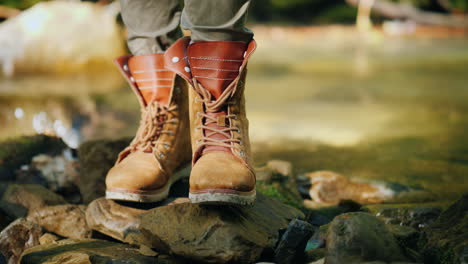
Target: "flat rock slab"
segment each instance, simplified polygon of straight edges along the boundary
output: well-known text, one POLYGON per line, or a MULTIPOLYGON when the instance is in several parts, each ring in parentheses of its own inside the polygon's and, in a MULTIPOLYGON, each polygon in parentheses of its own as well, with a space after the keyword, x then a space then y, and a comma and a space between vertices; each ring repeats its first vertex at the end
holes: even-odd
POLYGON ((272 252, 279 238, 279 230, 287 228, 291 219, 304 218, 303 213, 274 199, 261 195, 257 195, 257 199, 253 206, 249 207, 215 206, 193 204, 188 202, 159 207, 142 214, 140 229, 150 239, 153 248, 190 259, 204 262, 219 263, 233 262, 238 263, 251 263, 257 260, 264 252, 272 252))
POLYGON ((86 220, 90 228, 121 241, 132 244, 151 246, 151 242, 145 237, 139 229, 140 223, 140 215, 146 212, 146 210, 138 209, 124 206, 112 200, 108 200, 104 198, 100 198, 90 203, 86 211, 86 220))
POLYGON ((83 264, 106 263, 110 264, 115 263, 138 264, 171 263, 166 261, 158 261, 157 257, 143 255, 138 248, 127 245, 101 240, 92 239, 78 240, 62 240, 56 243, 37 246, 29 249, 24 252, 19 263, 36 264, 42 263, 53 264, 83 264))
POLYGON ((48 206, 32 210, 31 209, 27 218, 30 221, 38 224, 48 231, 52 232, 64 237, 79 239, 84 238, 91 238, 91 231, 86 222, 85 213, 86 207, 83 205, 57 205, 55 206, 48 206))

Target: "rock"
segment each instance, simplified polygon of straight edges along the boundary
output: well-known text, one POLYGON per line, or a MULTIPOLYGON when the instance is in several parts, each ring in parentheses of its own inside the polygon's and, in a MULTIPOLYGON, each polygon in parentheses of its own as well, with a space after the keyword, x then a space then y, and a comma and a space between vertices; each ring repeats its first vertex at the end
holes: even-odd
POLYGON ((393 235, 388 231, 383 222, 370 214, 359 212, 348 213, 338 216, 332 221, 328 230, 327 239, 327 251, 326 264, 343 263, 356 263, 368 261, 406 261, 406 257, 403 254, 393 235))
POLYGON ((291 162, 280 160, 271 160, 267 162, 267 167, 271 169, 274 172, 282 175, 288 177, 293 177, 293 167, 291 162))
POLYGON ((449 263, 460 264, 468 262, 468 193, 452 205, 446 210, 442 212, 438 219, 429 227, 423 230, 419 243, 423 256, 424 263, 432 264, 439 263, 449 263))
POLYGON ((0 171, 1 175, 14 175, 16 170, 20 168, 22 165, 30 163, 32 157, 41 153, 56 154, 60 153, 67 147, 60 138, 53 137, 42 135, 36 135, 34 136, 24 136, 11 140, 0 142, 0 171))
POLYGON ((79 159, 81 166, 81 172, 79 182, 77 183, 82 196, 83 202, 87 204, 96 199, 105 195, 105 177, 109 169, 114 165, 118 155, 129 143, 131 139, 122 139, 120 140, 98 140, 85 142, 79 147, 78 152, 79 159))
POLYGON ((64 198, 58 195, 42 186, 38 185, 28 184, 23 185, 17 184, 10 184, 7 189, 3 196, 2 200, 12 203, 18 204, 28 209, 28 210, 32 210, 46 206, 51 205, 67 204, 64 198))
POLYGON ((0 230, 2 230, 9 224, 18 218, 25 217, 27 214, 27 209, 20 205, 4 201, 0 201, 0 230))
POLYGON ((31 210, 28 215, 27 219, 32 222, 37 223, 49 232, 52 232, 64 237, 79 239, 87 238, 91 238, 91 229, 87 226, 85 213, 86 207, 82 205, 58 205, 54 206, 48 206, 31 210))
POLYGON ((44 245, 54 243, 61 239, 60 238, 53 234, 50 233, 46 233, 40 237, 39 240, 40 245, 44 245))
POLYGON ((393 234, 404 253, 407 256, 413 261, 422 262, 422 257, 418 250, 418 242, 420 235, 418 231, 414 228, 407 226, 397 225, 393 225, 389 224, 391 225, 386 225, 387 229, 393 234))
POLYGON ((428 226, 434 222, 440 214, 442 210, 442 208, 446 207, 445 204, 428 203, 430 204, 392 204, 370 205, 363 207, 362 210, 367 211, 371 213, 376 216, 387 224, 391 224, 409 226, 418 229, 424 228, 428 226))
POLYGON ((265 181, 266 182, 270 182, 277 178, 282 177, 293 177, 293 170, 292 165, 290 162, 281 160, 269 160, 265 166, 258 168, 256 168, 256 174, 257 180, 265 181))
POLYGON ((140 215, 147 211, 139 209, 123 206, 114 201, 101 198, 90 203, 86 211, 86 219, 90 228, 116 239, 130 244, 145 245, 151 247, 151 243, 142 233, 139 228, 140 226, 140 215))
POLYGON ((302 220, 294 219, 289 224, 287 229, 284 234, 283 234, 275 251, 275 259, 276 263, 280 264, 297 263, 303 258, 305 248, 308 240, 314 233, 316 229, 310 224, 302 220))
POLYGON ((64 189, 72 189, 79 176, 78 169, 79 165, 77 161, 72 157, 72 154, 65 154, 53 156, 45 154, 41 154, 37 155, 32 158, 31 167, 36 170, 40 171, 42 176, 45 178, 48 184, 48 188, 54 191, 58 191, 64 189))
POLYGON ((273 160, 268 162, 264 167, 256 168, 257 182, 257 191, 267 196, 280 200, 280 201, 296 208, 303 208, 302 203, 302 199, 297 189, 296 179, 293 176, 291 163, 279 160, 273 160))
POLYGON ((108 241, 92 239, 78 240, 67 239, 59 241, 56 243, 37 246, 26 250, 21 257, 20 263, 35 264, 43 263, 54 264, 91 264, 106 263, 110 264, 127 263, 131 264, 170 263, 175 263, 170 260, 160 260, 154 257, 142 255, 139 251, 139 249, 131 246, 108 241))
POLYGON ((278 240, 278 231, 287 227, 290 220, 305 217, 300 211, 258 193, 257 199, 253 206, 249 207, 214 206, 186 203, 177 204, 155 208, 142 215, 141 230, 152 241, 152 247, 164 252, 169 252, 176 255, 196 261, 215 263, 235 262, 240 263, 251 263, 257 260, 264 253, 271 252, 278 240))
POLYGON ((308 263, 320 260, 321 259, 325 258, 326 253, 326 249, 324 248, 316 248, 318 249, 309 250, 305 252, 306 258, 305 256, 306 260, 305 263, 308 263))
POLYGON ((337 216, 344 213, 361 211, 361 205, 355 202, 347 200, 349 201, 341 201, 338 205, 332 206, 328 206, 321 208, 316 208, 312 210, 309 210, 309 215, 308 213, 307 221, 311 224, 315 226, 322 226, 328 224, 337 216))
POLYGON ((414 194, 412 193, 421 193, 422 197, 428 194, 426 191, 412 188, 398 184, 382 182, 371 182, 369 183, 356 180, 351 180, 337 173, 329 171, 316 171, 318 172, 308 173, 304 176, 309 178, 311 186, 309 190, 309 194, 313 201, 308 201, 309 206, 306 207, 313 209, 325 206, 335 205, 344 200, 351 200, 361 204, 370 204, 381 203, 385 201, 392 201, 403 196, 407 197, 414 194))
POLYGON ((4 229, 0 234, 0 251, 9 262, 7 263, 16 263, 23 251, 28 248, 39 244, 39 239, 42 234, 41 227, 34 223, 28 221, 23 218, 20 218, 13 222, 4 229))

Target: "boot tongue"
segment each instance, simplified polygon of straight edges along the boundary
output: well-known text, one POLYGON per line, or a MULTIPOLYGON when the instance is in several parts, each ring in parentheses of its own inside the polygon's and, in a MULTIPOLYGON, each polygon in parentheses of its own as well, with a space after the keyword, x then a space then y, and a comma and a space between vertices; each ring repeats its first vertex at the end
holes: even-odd
POLYGON ((131 57, 128 62, 128 66, 132 77, 146 105, 155 101, 167 106, 169 102, 174 80, 174 73, 164 68, 164 56, 162 52, 157 54, 151 54, 131 57))
MULTIPOLYGON (((204 41, 192 43, 188 48, 188 59, 193 80, 194 78, 201 84, 204 89, 208 90, 213 97, 213 100, 217 100, 225 90, 239 74, 239 69, 242 64, 247 46, 247 43, 236 41, 204 41)), ((218 121, 214 122, 205 120, 206 126, 214 129, 221 130, 229 127, 228 121, 226 117, 227 113, 227 108, 225 107, 217 113, 207 113, 208 116, 218 121)), ((204 129, 205 136, 220 141, 231 138, 223 134, 214 132, 209 129, 204 129)), ((203 150, 203 154, 210 151, 223 151, 230 152, 229 148, 221 146, 206 146, 203 150)))
POLYGON ((202 41, 193 43, 188 48, 188 59, 193 78, 197 80, 202 86, 210 92, 215 99, 219 98, 219 97, 226 88, 239 74, 239 69, 242 64, 247 46, 246 42, 234 41, 202 41))

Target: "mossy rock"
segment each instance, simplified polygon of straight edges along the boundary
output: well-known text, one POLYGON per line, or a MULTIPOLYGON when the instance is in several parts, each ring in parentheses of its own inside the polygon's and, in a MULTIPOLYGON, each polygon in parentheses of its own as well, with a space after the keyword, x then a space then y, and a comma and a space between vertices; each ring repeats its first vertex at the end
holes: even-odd
POLYGON ((301 210, 305 210, 302 203, 302 200, 298 194, 296 190, 291 189, 290 187, 278 182, 267 183, 263 181, 257 181, 256 190, 260 193, 264 195, 278 200, 286 204, 301 210))
POLYGON ((38 154, 43 153, 53 155, 58 154, 63 151, 66 147, 65 143, 60 138, 43 135, 36 135, 32 136, 24 136, 12 139, 4 140, 0 142, 0 180, 5 180, 5 177, 13 175, 15 170, 19 169, 21 165, 28 164, 31 162, 32 157, 38 154))
POLYGON ((419 243, 424 259, 424 263, 432 264, 439 263, 443 264, 454 263, 466 263, 468 260, 468 193, 443 212, 442 213, 433 225, 423 231, 420 238, 419 243))

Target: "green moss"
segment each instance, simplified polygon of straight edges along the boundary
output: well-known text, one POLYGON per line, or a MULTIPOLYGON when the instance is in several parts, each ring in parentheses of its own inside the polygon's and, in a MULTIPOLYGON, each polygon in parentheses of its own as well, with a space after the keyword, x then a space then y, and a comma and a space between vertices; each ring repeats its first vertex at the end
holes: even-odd
POLYGON ((301 210, 305 209, 304 208, 300 199, 298 199, 294 192, 281 183, 276 182, 270 183, 266 183, 263 181, 258 181, 256 187, 258 192, 262 194, 276 199, 286 204, 301 210))

